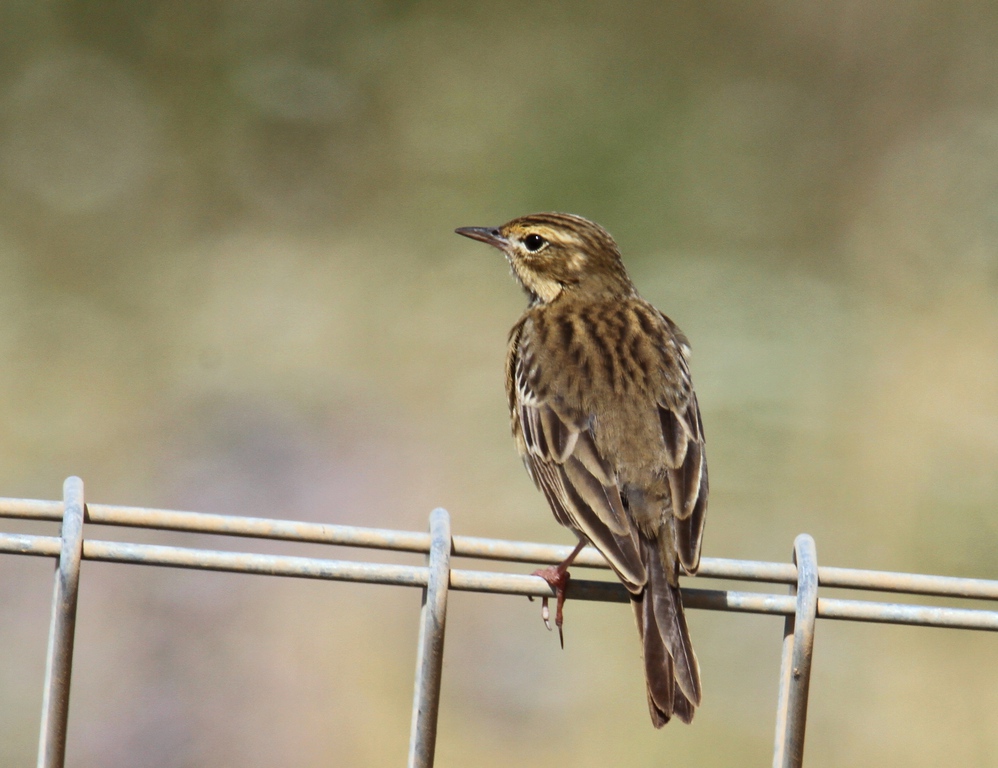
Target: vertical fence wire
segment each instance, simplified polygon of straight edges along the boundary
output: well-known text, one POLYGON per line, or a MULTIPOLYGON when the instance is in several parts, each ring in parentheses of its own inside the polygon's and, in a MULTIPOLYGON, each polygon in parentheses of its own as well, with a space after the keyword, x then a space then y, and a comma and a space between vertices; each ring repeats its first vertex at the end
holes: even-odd
POLYGON ((429 571, 427 585, 423 590, 417 656, 410 744, 407 765, 411 768, 432 768, 434 760, 443 658, 447 603, 450 575, 450 558, 452 547, 450 520, 446 510, 438 508, 431 513, 430 520, 431 544, 427 559, 429 571))
POLYGON ((63 768, 65 757, 70 688, 79 582, 83 543, 84 495, 83 482, 77 477, 69 477, 64 484, 64 512, 61 535, 61 550, 56 569, 49 639, 48 643, 37 768, 63 768))
POLYGON ((796 598, 796 611, 785 619, 773 764, 774 768, 800 768, 803 763, 803 752, 811 665, 817 609, 818 575, 815 541, 808 534, 801 534, 795 539, 794 558, 798 573, 797 584, 791 586, 790 591, 796 598))

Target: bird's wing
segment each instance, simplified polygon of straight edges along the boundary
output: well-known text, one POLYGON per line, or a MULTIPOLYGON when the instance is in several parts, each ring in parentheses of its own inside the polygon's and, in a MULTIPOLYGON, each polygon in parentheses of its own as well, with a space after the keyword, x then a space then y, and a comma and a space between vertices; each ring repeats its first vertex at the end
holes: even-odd
MULTIPOLYGON (((708 495, 708 475, 702 423, 696 396, 691 386, 679 388, 689 394, 676 400, 676 388, 658 398, 658 411, 665 448, 665 462, 672 502, 672 513, 675 520, 676 544, 679 561, 686 573, 693 574, 698 570, 708 495)), ((681 374, 688 385, 690 378, 684 349, 680 349, 678 360, 681 374)), ((679 347, 684 347, 685 338, 678 334, 679 347)), ((662 316, 671 328, 672 323, 662 316)))
POLYGON ((600 550, 629 590, 638 594, 647 580, 646 567, 641 556, 638 532, 625 511, 615 473, 610 465, 597 451, 588 414, 566 412, 538 394, 532 384, 529 369, 529 356, 520 348, 519 327, 512 333, 507 382, 514 434, 530 475, 544 494, 559 522, 582 534, 600 550))

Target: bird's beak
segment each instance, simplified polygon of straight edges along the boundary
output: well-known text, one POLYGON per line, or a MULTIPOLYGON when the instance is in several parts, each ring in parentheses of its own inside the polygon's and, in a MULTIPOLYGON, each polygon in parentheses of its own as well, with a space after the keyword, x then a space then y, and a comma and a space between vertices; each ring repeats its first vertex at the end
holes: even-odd
POLYGON ((456 229, 455 232, 466 237, 486 243, 502 250, 510 243, 500 232, 499 228, 477 227, 462 227, 456 229))

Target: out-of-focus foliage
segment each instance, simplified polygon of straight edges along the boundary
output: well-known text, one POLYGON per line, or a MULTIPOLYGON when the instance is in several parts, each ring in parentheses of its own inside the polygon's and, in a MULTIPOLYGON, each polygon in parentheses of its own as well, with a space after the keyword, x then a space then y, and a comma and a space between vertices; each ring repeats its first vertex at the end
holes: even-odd
MULTIPOLYGON (((56 498, 64 475, 81 474, 90 500, 421 530, 432 506, 448 507, 461 534, 569 542, 522 471, 508 436, 501 380, 505 334, 523 305, 498 254, 452 235, 453 226, 495 224, 538 209, 568 210, 598 220, 616 234, 638 287, 690 335, 711 463, 711 501, 705 555, 786 560, 797 531, 813 533, 823 563, 998 578, 998 6, 985 2, 459 4, 240 0, 79 0, 57 4, 10 0, 0 7, 0 495, 56 498)), ((406 750, 418 600, 415 591, 85 565, 68 749, 72 766, 399 766, 406 750)), ((624 606, 568 604, 566 651, 541 628, 535 605, 505 597, 453 596, 437 762, 442 766, 754 765, 769 760, 781 621, 694 612, 690 620, 704 675, 704 705, 692 727, 650 728, 632 619, 624 606)), ((998 760, 998 647, 988 634, 819 624, 807 752, 809 766, 994 765, 998 760)), ((36 745, 51 562, 0 559, 0 765, 29 765, 36 745)))

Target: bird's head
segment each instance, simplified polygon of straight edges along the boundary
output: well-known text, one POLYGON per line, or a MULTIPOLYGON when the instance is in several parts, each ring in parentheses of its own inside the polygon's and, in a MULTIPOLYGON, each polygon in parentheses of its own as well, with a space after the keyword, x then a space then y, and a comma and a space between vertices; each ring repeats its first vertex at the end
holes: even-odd
POLYGON ((612 237, 602 227, 580 216, 560 213, 538 213, 514 219, 498 227, 463 227, 456 230, 458 234, 490 244, 504 253, 517 280, 535 303, 550 303, 566 292, 592 297, 633 295, 634 290, 622 263, 619 251, 612 237))

